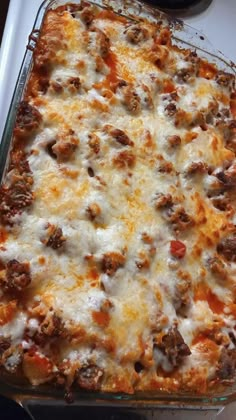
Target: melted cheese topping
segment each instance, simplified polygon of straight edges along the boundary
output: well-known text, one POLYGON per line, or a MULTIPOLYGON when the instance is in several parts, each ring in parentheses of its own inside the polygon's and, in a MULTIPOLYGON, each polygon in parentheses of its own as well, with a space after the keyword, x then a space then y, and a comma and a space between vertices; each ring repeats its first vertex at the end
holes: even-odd
MULTIPOLYGON (((153 25, 145 23, 150 36, 136 44, 127 38, 127 22, 95 16, 91 27, 86 26, 79 12, 74 17, 66 10, 60 13, 56 10, 48 12, 43 31, 49 44, 52 28, 59 20, 63 43, 52 63, 47 91, 33 95, 29 88, 27 99, 42 115, 43 124, 26 146, 29 164, 33 177, 34 204, 18 217, 17 223, 10 227, 0 256, 3 264, 13 259, 30 262, 31 283, 26 294, 18 297, 20 305, 9 322, 0 327, 0 337, 10 338, 15 346, 21 343, 25 352, 35 349, 54 365, 54 372, 58 372, 63 364, 67 364, 67 373, 91 365, 98 365, 104 372, 101 390, 130 392, 147 389, 175 391, 184 389, 199 390, 197 377, 206 382, 215 377, 221 347, 216 345, 211 357, 199 344, 198 337, 219 335, 232 347, 222 328, 232 328, 235 321, 231 309, 234 299, 235 263, 229 263, 230 279, 223 283, 208 269, 207 262, 215 253, 216 244, 231 226, 230 213, 213 207, 208 191, 217 178, 213 175, 234 159, 234 153, 225 148, 224 141, 214 122, 217 112, 229 105, 218 98, 227 98, 227 89, 218 85, 216 81, 194 76, 189 84, 180 81, 175 72, 188 68, 184 52, 158 45, 159 50, 167 48, 169 55, 167 67, 158 66, 153 58, 155 41, 159 29, 153 25), (179 361, 178 368, 161 344, 162 337, 176 326, 191 353, 179 361), (46 340, 35 338, 41 322, 51 311, 59 318, 64 330, 62 336, 47 336, 46 340), (65 241, 59 249, 44 245, 48 225, 61 227, 65 241), (180 206, 193 222, 183 229, 180 218, 172 220, 170 213, 180 206), (58 148, 75 137, 77 146, 67 160, 58 148), (186 252, 180 260, 171 251, 171 241, 181 241, 186 247, 186 252), (212 176, 208 172, 189 174, 191 164, 200 162, 211 169, 212 176), (102 58, 99 29, 109 38, 109 52, 102 58), (159 208, 156 203, 159 194, 171 195, 173 203, 159 208), (184 113, 179 123, 168 111, 168 104, 174 103, 178 111, 184 113), (205 115, 210 113, 208 127, 192 122, 197 115, 205 115), (167 79, 178 97, 177 101, 162 89, 167 79), (122 130, 131 141, 127 144, 123 143, 114 129, 122 130), (120 260, 114 270, 106 261, 107 255, 120 260), (139 112, 132 111, 132 101, 139 96, 139 112), (132 100, 125 93, 128 85, 136 92, 132 100), (170 136, 179 136, 181 144, 171 145, 170 136), (74 78, 79 78, 80 87, 73 89, 74 78), (53 153, 49 153, 48 144, 56 145, 53 153), (188 379, 192 371, 196 379, 188 379), (98 56, 102 61, 98 69, 98 56), (135 368, 137 361, 142 368, 135 368)), ((26 358, 24 372, 33 383, 51 380, 51 373, 36 381, 35 376, 41 373, 30 370, 26 358)), ((36 66, 31 75, 31 83, 38 77, 36 66)))

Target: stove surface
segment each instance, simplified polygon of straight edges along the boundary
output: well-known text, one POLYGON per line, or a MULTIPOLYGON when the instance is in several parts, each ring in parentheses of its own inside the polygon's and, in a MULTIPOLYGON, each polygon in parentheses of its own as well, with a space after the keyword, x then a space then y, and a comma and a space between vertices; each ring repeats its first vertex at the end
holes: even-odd
POLYGON ((146 2, 155 6, 165 11, 173 13, 176 15, 181 14, 188 15, 188 14, 192 15, 201 13, 203 11, 209 6, 212 1, 213 0, 145 0, 146 2))

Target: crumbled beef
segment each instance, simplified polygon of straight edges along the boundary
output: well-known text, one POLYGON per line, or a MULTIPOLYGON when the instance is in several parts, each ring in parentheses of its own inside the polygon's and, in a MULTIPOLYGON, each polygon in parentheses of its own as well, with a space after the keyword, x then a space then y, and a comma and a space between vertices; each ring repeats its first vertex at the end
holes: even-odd
POLYGON ((130 85, 125 86, 122 88, 123 98, 123 102, 127 110, 133 114, 137 114, 140 113, 141 109, 141 102, 140 98, 133 85, 129 84, 130 85))
POLYGON ((218 363, 217 372, 217 376, 222 380, 228 380, 233 379, 235 375, 236 361, 236 349, 232 349, 232 350, 224 348, 223 348, 220 355, 218 363))
POLYGON ((221 240, 221 241, 217 246, 217 252, 223 256, 226 260, 234 262, 236 261, 236 236, 231 236, 221 240))
POLYGON ((154 202, 156 210, 157 209, 161 209, 165 207, 170 206, 173 204, 173 200, 171 194, 157 193, 155 196, 154 202))
POLYGON ((71 93, 76 93, 80 90, 81 84, 80 78, 78 77, 70 77, 67 81, 66 86, 67 84, 68 89, 70 92, 71 93))
POLYGON ((173 367, 178 367, 181 363, 184 357, 185 357, 191 354, 191 352, 189 348, 185 342, 184 342, 183 338, 180 333, 176 327, 173 327, 168 330, 168 332, 162 337, 162 341, 160 345, 159 344, 160 348, 167 357, 173 367))
POLYGON ((14 259, 8 262, 6 266, 6 274, 4 279, 3 280, 3 289, 7 291, 21 291, 25 289, 31 282, 30 266, 29 262, 25 262, 21 263, 14 259))
POLYGON ((101 209, 97 203, 92 203, 86 208, 86 212, 90 220, 93 221, 101 214, 101 209))
POLYGON ((169 103, 165 108, 165 111, 167 115, 171 117, 172 116, 174 116, 177 111, 177 107, 176 107, 175 103, 171 103, 173 102, 169 103))
POLYGON ((89 146, 95 154, 98 154, 100 151, 100 140, 98 136, 94 133, 90 133, 88 137, 88 144, 89 146))
POLYGON ((115 155, 113 159, 113 163, 119 168, 121 169, 126 168, 131 168, 135 165, 136 159, 135 154, 128 150, 123 150, 115 155))
POLYGON ((59 336, 61 333, 63 328, 61 318, 56 315, 55 313, 49 312, 43 321, 40 326, 40 332, 45 335, 47 336, 54 337, 59 336))
POLYGON ((218 72, 215 79, 218 85, 225 87, 229 87, 233 88, 233 87, 235 83, 235 76, 232 74, 222 71, 218 71, 218 72))
POLYGON ((62 247, 64 244, 66 240, 66 239, 63 235, 62 229, 60 227, 50 224, 48 224, 46 233, 46 237, 42 239, 42 243, 47 246, 52 248, 52 249, 56 250, 62 247))
POLYGON ((63 92, 63 88, 62 83, 57 80, 51 80, 49 84, 49 92, 59 94, 63 92))
POLYGON ((208 171, 208 167, 206 163, 200 161, 198 162, 193 162, 188 166, 187 171, 186 171, 188 175, 203 174, 207 172, 208 171))
POLYGON ((126 28, 124 34, 125 32, 128 41, 136 45, 148 39, 149 37, 149 32, 143 25, 139 24, 132 24, 126 28))
POLYGON ((227 277, 227 271, 224 263, 217 257, 213 257, 208 259, 207 264, 209 268, 213 275, 222 280, 225 280, 227 277))
POLYGON ((0 188, 0 218, 3 224, 12 224, 12 219, 17 213, 21 213, 21 211, 32 204, 33 200, 33 194, 31 190, 31 186, 32 178, 22 175, 24 176, 17 176, 9 187, 2 185, 0 188))
POLYGON ((183 231, 188 228, 194 225, 194 221, 192 217, 188 214, 186 212, 184 208, 180 205, 174 205, 169 207, 168 207, 165 213, 164 212, 164 216, 169 223, 171 223, 174 230, 183 231))
POLYGON ((110 276, 114 275, 117 270, 125 264, 125 260, 126 260, 124 255, 120 253, 116 252, 111 252, 104 254, 102 260, 102 271, 108 275, 110 276))
POLYGON ((9 339, 2 337, 0 337, 0 358, 6 350, 10 348, 11 344, 11 341, 9 339))
POLYGON ((95 16, 95 15, 92 9, 91 5, 88 4, 88 6, 84 7, 80 14, 81 18, 86 25, 90 25, 92 22, 95 16))
POLYGON ((176 135, 171 135, 167 137, 167 141, 170 147, 174 148, 175 147, 181 145, 181 140, 180 136, 176 135))
POLYGON ((176 74, 177 81, 181 83, 187 83, 192 80, 190 79, 195 76, 197 72, 196 66, 193 65, 186 68, 183 68, 177 71, 176 74))
POLYGON ((189 62, 190 62, 194 64, 198 64, 200 59, 199 58, 196 52, 197 51, 189 51, 185 58, 186 61, 189 62))
POLYGON ((78 143, 77 139, 72 136, 67 136, 65 140, 60 140, 56 141, 54 145, 52 147, 52 151, 56 156, 58 161, 60 161, 64 162, 70 160, 78 147, 78 143))
POLYGON ((133 141, 131 141, 127 134, 122 130, 109 125, 107 125, 104 127, 104 131, 105 131, 118 143, 124 146, 132 146, 134 145, 133 141))
POLYGON ((39 111, 34 107, 27 102, 26 101, 22 101, 19 106, 18 108, 16 120, 15 130, 15 134, 23 136, 29 134, 38 129, 42 121, 42 117, 39 111))
POLYGON ((236 185, 236 163, 233 163, 230 167, 224 170, 217 173, 216 172, 216 177, 227 187, 235 187, 236 185))
POLYGON ((87 390, 99 390, 100 388, 102 379, 104 374, 103 369, 93 364, 87 366, 80 369, 79 369, 78 373, 77 382, 80 387, 87 390))
POLYGON ((214 207, 221 211, 227 211, 231 209, 231 202, 230 197, 226 194, 228 193, 225 193, 215 197, 211 197, 211 201, 214 207))
POLYGON ((191 300, 190 296, 191 286, 191 279, 189 278, 179 278, 176 283, 175 288, 175 292, 173 300, 173 303, 177 314, 181 316, 185 316, 186 315, 186 311, 188 308, 190 304, 191 300))

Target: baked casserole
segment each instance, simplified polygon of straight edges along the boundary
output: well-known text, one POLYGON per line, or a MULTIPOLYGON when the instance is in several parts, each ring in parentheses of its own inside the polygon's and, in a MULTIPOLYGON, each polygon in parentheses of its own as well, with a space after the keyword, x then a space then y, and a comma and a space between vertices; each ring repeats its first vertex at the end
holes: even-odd
POLYGON ((23 377, 36 386, 49 382, 68 390, 73 386, 92 391, 133 393, 140 391, 154 391, 204 393, 234 381, 236 362, 236 242, 235 209, 236 165, 235 76, 200 58, 195 51, 174 47, 170 28, 166 23, 132 20, 88 2, 60 6, 47 12, 33 55, 33 65, 23 99, 18 108, 8 170, 0 191, 0 264, 0 363, 3 371, 23 377))

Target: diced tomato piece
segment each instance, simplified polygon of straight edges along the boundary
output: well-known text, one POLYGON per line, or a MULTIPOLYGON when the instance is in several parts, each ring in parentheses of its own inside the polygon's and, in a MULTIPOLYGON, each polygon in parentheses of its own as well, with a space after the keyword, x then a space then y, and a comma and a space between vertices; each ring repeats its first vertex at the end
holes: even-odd
POLYGON ((173 256, 181 259, 182 258, 185 256, 186 251, 186 247, 184 243, 180 241, 176 240, 174 240, 170 242, 170 251, 173 256))
POLYGON ((23 361, 23 371, 25 375, 33 385, 38 385, 45 382, 51 378, 52 376, 52 370, 53 366, 51 361, 46 357, 35 352, 31 351, 27 352, 29 353, 25 353, 23 361))

